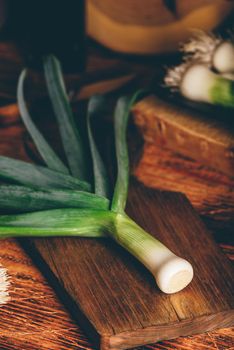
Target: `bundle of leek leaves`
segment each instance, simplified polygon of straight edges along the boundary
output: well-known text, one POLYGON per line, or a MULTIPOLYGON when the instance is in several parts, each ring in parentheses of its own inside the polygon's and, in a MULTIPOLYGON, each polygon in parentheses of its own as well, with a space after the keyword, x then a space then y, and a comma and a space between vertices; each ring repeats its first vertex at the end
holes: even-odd
POLYGON ((118 100, 114 113, 115 148, 117 163, 117 178, 113 194, 111 194, 107 171, 97 146, 91 125, 91 120, 101 114, 106 100, 103 96, 93 96, 88 103, 87 116, 87 135, 92 162, 93 178, 93 185, 89 181, 89 172, 85 148, 71 109, 66 91, 60 64, 56 57, 51 55, 44 58, 44 72, 48 91, 56 118, 68 166, 64 164, 54 151, 36 126, 29 113, 24 96, 24 84, 27 70, 23 70, 20 76, 17 89, 17 99, 22 119, 33 140, 36 147, 46 166, 42 166, 6 157, 0 155, 0 180, 7 180, 8 184, 0 185, 0 209, 9 210, 14 214, 0 215, 0 237, 7 237, 36 236, 43 237, 60 236, 97 237, 108 237, 113 239, 132 254, 152 272, 160 289, 167 293, 172 293, 183 289, 191 280, 193 276, 193 269, 189 262, 177 256, 161 243, 135 223, 125 212, 129 179, 129 163, 126 137, 127 125, 131 107, 143 92, 139 91, 130 97, 123 96, 118 100))

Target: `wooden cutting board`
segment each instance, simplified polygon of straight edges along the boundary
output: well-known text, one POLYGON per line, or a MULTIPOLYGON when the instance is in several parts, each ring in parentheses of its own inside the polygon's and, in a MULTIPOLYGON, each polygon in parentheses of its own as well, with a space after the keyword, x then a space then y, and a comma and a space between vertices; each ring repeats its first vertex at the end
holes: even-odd
MULTIPOLYGON (((234 301, 232 295, 234 284, 232 266, 215 243, 185 196, 179 193, 155 191, 132 181, 128 205, 128 214, 147 230, 160 239, 177 254, 186 258, 194 265, 195 276, 191 285, 181 292, 173 295, 166 295, 159 291, 152 276, 131 256, 113 243, 105 239, 99 240, 63 238, 24 240, 20 241, 46 276, 49 282, 53 286, 64 303, 92 340, 102 349, 123 349, 189 334, 200 333, 216 328, 227 327, 234 324, 234 301)), ((1 130, 0 147, 1 154, 18 158, 29 160, 23 141, 25 130, 20 123, 1 130)))
POLYGON ((110 349, 124 349, 155 342, 161 340, 208 331, 215 328, 230 326, 234 324, 234 301, 232 293, 234 289, 233 272, 231 264, 215 243, 190 204, 184 195, 178 193, 154 191, 132 181, 128 205, 128 213, 133 218, 143 227, 157 237, 177 254, 184 257, 190 261, 194 267, 195 275, 194 280, 184 291, 171 295, 167 295, 159 291, 152 276, 131 256, 113 243, 106 239, 97 240, 93 239, 61 238, 24 240, 23 245, 34 260, 44 273, 74 317, 83 327, 98 347, 103 350, 110 349))

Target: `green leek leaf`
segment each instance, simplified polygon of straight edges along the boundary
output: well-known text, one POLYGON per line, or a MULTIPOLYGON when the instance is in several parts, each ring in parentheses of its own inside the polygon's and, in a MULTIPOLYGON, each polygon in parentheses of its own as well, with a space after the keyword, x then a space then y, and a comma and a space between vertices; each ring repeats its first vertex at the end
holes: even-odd
POLYGON ((105 198, 91 193, 80 191, 71 190, 53 189, 46 189, 48 190, 40 189, 34 189, 22 186, 2 185, 0 188, 0 209, 17 212, 18 213, 36 211, 60 208, 90 208, 98 210, 104 210, 109 208, 109 201, 105 198))
POLYGON ((6 180, 11 182, 20 184, 34 188, 56 188, 67 189, 82 190, 90 192, 92 187, 87 183, 79 180, 71 176, 49 169, 45 167, 22 161, 2 156, 0 156, 0 179, 6 180))
POLYGON ((107 171, 97 147, 93 134, 91 126, 91 119, 99 116, 103 111, 103 106, 105 102, 105 97, 96 95, 90 98, 88 105, 87 118, 87 124, 89 143, 91 152, 93 167, 94 179, 94 183, 95 193, 102 196, 108 198, 110 194, 110 188, 108 176, 107 171))
POLYGON ((117 162, 117 178, 115 186, 114 193, 112 201, 111 210, 116 212, 123 213, 125 209, 128 194, 129 178, 129 161, 128 152, 127 137, 126 137, 128 121, 130 113, 131 107, 144 92, 143 90, 139 90, 131 97, 121 97, 117 102, 114 114, 115 143, 117 162))
POLYGON ((44 69, 47 87, 49 95, 50 96, 54 112, 57 119, 64 149, 71 172, 73 176, 86 181, 88 178, 88 174, 86 157, 81 137, 75 123, 73 113, 69 102, 64 83, 60 63, 52 54, 44 58, 44 69))
POLYGON ((113 213, 105 210, 81 209, 72 209, 65 208, 61 209, 56 209, 44 211, 39 211, 34 213, 30 213, 14 215, 6 215, 0 216, 0 237, 21 236, 72 236, 95 237, 104 237, 109 230, 113 231, 113 213))
POLYGON ((22 119, 36 146, 41 156, 49 168, 69 175, 69 170, 62 162, 45 139, 36 126, 32 120, 25 102, 24 95, 23 91, 26 74, 26 69, 24 69, 20 75, 17 88, 17 100, 20 112, 22 119))

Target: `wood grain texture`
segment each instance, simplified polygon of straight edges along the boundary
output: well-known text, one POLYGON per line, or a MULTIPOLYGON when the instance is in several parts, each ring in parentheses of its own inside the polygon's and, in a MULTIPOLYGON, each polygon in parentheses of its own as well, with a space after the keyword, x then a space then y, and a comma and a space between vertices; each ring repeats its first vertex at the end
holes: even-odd
POLYGON ((79 328, 69 316, 57 298, 55 294, 39 271, 33 264, 31 260, 25 253, 17 241, 11 239, 0 241, 0 263, 8 269, 11 284, 10 291, 10 302, 6 305, 0 308, 0 350, 8 350, 12 349, 17 350, 36 350, 41 349, 46 350, 91 349, 92 346, 79 328))
POLYGON ((203 218, 205 219, 209 229, 215 232, 222 240, 222 234, 231 234, 230 239, 233 234, 234 220, 234 182, 231 178, 197 162, 154 144, 149 143, 145 143, 141 155, 139 162, 136 163, 133 171, 135 176, 147 186, 159 189, 176 191, 184 193, 203 218))
MULTIPOLYGON (((96 343, 100 342, 102 349, 113 349, 133 347, 163 339, 176 337, 180 335, 198 333, 218 327, 230 326, 233 322, 232 275, 230 264, 213 242, 203 225, 186 199, 181 195, 173 193, 152 192, 134 184, 129 199, 128 210, 131 216, 150 232, 154 234, 171 248, 176 253, 192 261, 195 269, 195 278, 191 285, 182 292, 171 296, 167 296, 159 292, 151 275, 128 254, 114 244, 109 244, 106 240, 70 239, 35 239, 32 246, 26 243, 26 247, 40 266, 53 285, 58 288, 57 282, 35 255, 33 245, 38 250, 67 293, 60 291, 59 295, 87 333, 96 343), (72 299, 68 298, 68 293, 72 299)), ((1 153, 7 155, 13 155, 20 158, 27 158, 22 142, 24 130, 21 125, 15 125, 1 130, 1 153)), ((49 317, 50 329, 54 329, 53 320, 49 317)), ((43 307, 40 303, 39 312, 38 319, 43 307)), ((25 309, 26 318, 31 317, 25 309)), ((27 307, 21 302, 21 307, 27 307)), ((42 338, 36 339, 39 343, 42 338)), ((61 322, 56 318, 56 322, 61 322)))
POLYGON ((231 114, 229 120, 223 116, 216 118, 186 110, 165 102, 153 95, 151 95, 139 102, 133 109, 135 123, 141 131, 144 138, 147 143, 156 144, 172 150, 190 158, 197 160, 202 163, 228 175, 234 177, 234 129, 231 114))
MULTIPOLYGON (((10 276, 11 282, 11 287, 10 291, 11 301, 6 305, 0 308, 0 350, 80 350, 82 349, 89 350, 94 349, 94 345, 88 339, 81 328, 73 321, 45 279, 33 263, 20 246, 18 242, 12 239, 0 241, 0 263, 6 267, 10 276)), ((182 337, 172 340, 161 342, 147 346, 140 349, 163 350, 196 350, 200 349, 209 350, 230 350, 233 348, 234 332, 234 328, 226 328, 194 336, 186 337, 182 337)), ((234 249, 230 246, 223 247, 224 252, 229 254, 230 258, 234 259, 234 249)))

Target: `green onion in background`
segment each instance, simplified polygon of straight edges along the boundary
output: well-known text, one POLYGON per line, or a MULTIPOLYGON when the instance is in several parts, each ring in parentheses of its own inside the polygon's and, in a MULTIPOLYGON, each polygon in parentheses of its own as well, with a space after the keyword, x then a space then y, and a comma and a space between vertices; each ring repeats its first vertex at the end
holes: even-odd
MULTIPOLYGON (((131 98, 123 97, 118 101, 114 115, 115 138, 117 167, 117 179, 111 201, 104 197, 109 197, 109 183, 104 163, 97 148, 91 126, 91 119, 100 113, 103 97, 95 96, 90 100, 87 119, 88 137, 93 165, 94 193, 78 192, 78 186, 83 187, 83 191, 89 191, 91 186, 82 180, 86 179, 87 165, 82 166, 86 161, 84 150, 79 137, 75 141, 76 147, 72 146, 74 139, 67 145, 69 133, 79 135, 78 131, 73 120, 63 84, 58 61, 50 55, 44 62, 47 82, 50 95, 58 121, 68 162, 75 178, 47 168, 38 166, 24 162, 10 159, 6 157, 0 157, 0 176, 8 181, 22 183, 25 187, 10 185, 0 186, 0 192, 6 195, 5 202, 8 208, 19 212, 23 209, 19 198, 24 198, 25 211, 37 210, 33 212, 28 212, 24 214, 4 215, 0 216, 0 237, 45 236, 107 237, 111 238, 138 259, 153 275, 159 287, 163 292, 172 293, 179 291, 188 285, 193 277, 193 268, 189 262, 177 256, 160 242, 135 223, 125 212, 129 179, 129 161, 126 134, 129 115, 131 107, 143 92, 138 92, 131 98), (39 211, 38 210, 50 208, 51 203, 54 209, 39 211), (72 192, 69 186, 73 188, 77 184, 76 191, 72 192)), ((38 138, 39 147, 40 149, 40 138, 38 138)), ((0 204, 4 205, 4 199, 0 204)), ((31 133, 33 138, 36 136, 31 133)))
POLYGON ((186 62, 174 68, 169 69, 165 78, 165 84, 169 87, 175 90, 179 90, 182 95, 187 98, 194 101, 201 102, 205 102, 210 103, 216 105, 221 105, 225 107, 234 107, 234 81, 223 77, 220 75, 213 72, 207 67, 203 64, 186 62))
POLYGON ((204 102, 225 107, 234 107, 234 44, 232 39, 224 39, 211 33, 208 34, 200 30, 196 30, 190 40, 181 46, 181 50, 183 53, 183 63, 168 70, 164 80, 165 84, 173 90, 177 90, 185 97, 191 100, 199 102, 204 102))
POLYGON ((190 40, 182 45, 181 50, 186 55, 185 60, 189 59, 195 62, 202 63, 209 67, 214 69, 218 72, 222 74, 234 73, 234 47, 233 38, 227 39, 223 39, 219 36, 215 35, 212 33, 206 33, 200 30, 195 30, 190 40))

